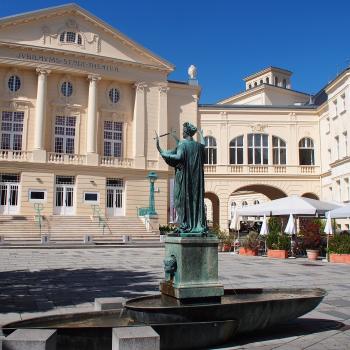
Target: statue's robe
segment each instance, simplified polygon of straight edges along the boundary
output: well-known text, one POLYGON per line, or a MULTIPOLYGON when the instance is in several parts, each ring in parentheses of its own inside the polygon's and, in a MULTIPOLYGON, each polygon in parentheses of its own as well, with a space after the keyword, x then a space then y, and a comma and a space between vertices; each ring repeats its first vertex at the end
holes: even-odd
POLYGON ((167 164, 175 168, 174 204, 176 209, 180 233, 188 233, 188 236, 195 235, 205 235, 208 230, 206 220, 204 201, 204 145, 193 140, 188 139, 184 139, 179 142, 174 150, 170 151, 162 151, 161 154, 167 164))

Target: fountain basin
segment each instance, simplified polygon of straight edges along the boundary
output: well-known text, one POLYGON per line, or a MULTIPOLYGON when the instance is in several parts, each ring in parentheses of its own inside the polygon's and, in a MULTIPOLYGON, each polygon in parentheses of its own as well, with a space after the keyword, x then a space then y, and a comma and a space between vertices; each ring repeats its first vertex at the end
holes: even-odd
POLYGON ((292 320, 307 313, 315 308, 322 300, 327 293, 324 289, 316 288, 312 289, 226 289, 220 303, 197 303, 182 305, 178 305, 176 299, 155 295, 136 298, 127 301, 124 309, 49 316, 35 318, 11 323, 3 327, 5 335, 18 328, 36 328, 57 329, 57 350, 71 350, 75 349, 96 350, 110 350, 112 346, 112 328, 127 326, 138 326, 146 324, 152 326, 161 337, 161 350, 190 349, 200 349, 223 344, 228 341, 238 333, 260 330, 292 320))
POLYGON ((125 305, 126 315, 135 321, 150 324, 214 321, 235 320, 239 323, 237 331, 239 333, 265 329, 274 325, 292 320, 309 312, 315 308, 322 300, 327 293, 325 290, 317 288, 309 289, 289 289, 226 289, 220 303, 207 303, 201 304, 197 303, 182 305, 178 305, 176 299, 170 298, 165 298, 160 295, 155 295, 136 298, 127 301, 125 305))

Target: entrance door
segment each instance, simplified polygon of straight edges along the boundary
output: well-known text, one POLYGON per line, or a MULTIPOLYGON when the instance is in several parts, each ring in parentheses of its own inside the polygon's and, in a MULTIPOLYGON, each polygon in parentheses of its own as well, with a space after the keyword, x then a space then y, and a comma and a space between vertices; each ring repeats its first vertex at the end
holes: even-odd
POLYGON ((106 200, 107 216, 120 216, 124 215, 123 198, 123 180, 121 179, 107 179, 106 196, 106 200))
POLYGON ((56 177, 55 200, 55 208, 54 213, 58 215, 74 215, 74 177, 64 176, 58 176, 56 177))
POLYGON ((18 202, 19 184, 17 183, 7 183, 1 182, 0 185, 0 214, 7 215, 12 215, 17 214, 19 209, 18 202))

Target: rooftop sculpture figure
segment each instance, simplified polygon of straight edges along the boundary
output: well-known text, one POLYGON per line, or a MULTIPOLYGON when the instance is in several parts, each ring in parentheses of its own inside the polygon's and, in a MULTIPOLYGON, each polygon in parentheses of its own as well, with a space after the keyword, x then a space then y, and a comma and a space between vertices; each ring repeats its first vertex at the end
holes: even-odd
POLYGON ((195 126, 187 122, 183 124, 183 140, 180 141, 172 132, 171 134, 175 139, 177 144, 175 149, 171 150, 161 150, 159 143, 159 136, 156 134, 156 142, 157 148, 166 163, 175 169, 174 203, 176 208, 179 226, 174 233, 182 237, 207 236, 208 230, 206 219, 204 201, 204 157, 205 143, 202 131, 199 131, 200 138, 200 142, 195 141, 193 137, 197 130, 195 126))

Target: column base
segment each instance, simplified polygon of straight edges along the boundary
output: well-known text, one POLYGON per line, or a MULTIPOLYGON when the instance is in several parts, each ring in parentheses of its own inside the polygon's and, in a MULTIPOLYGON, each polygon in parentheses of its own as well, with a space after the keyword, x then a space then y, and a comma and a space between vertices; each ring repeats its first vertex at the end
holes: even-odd
POLYGON ((46 155, 46 150, 36 149, 38 150, 33 150, 32 154, 32 158, 33 162, 44 163, 46 163, 47 158, 46 155))
POLYGON ((95 153, 88 153, 87 156, 87 165, 89 165, 98 166, 99 164, 99 154, 95 153))

